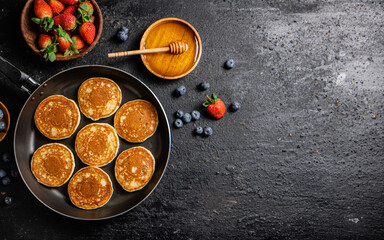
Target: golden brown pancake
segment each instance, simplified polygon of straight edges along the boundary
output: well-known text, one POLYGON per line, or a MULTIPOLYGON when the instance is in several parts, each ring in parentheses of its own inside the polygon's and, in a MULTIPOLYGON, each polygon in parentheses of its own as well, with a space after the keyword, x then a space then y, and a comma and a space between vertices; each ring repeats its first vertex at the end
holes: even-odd
POLYGON ((76 206, 83 209, 93 209, 101 207, 105 205, 110 199, 113 193, 113 188, 112 183, 107 173, 101 169, 97 167, 88 166, 81 169, 74 174, 70 181, 68 185, 68 192, 71 202, 76 206))
POLYGON ((148 183, 152 176, 154 172, 155 166, 155 159, 149 150, 143 147, 134 147, 129 149, 122 152, 118 157, 116 161, 115 168, 115 176, 120 185, 127 191, 130 192, 136 191, 141 189, 148 183))
POLYGON ((69 99, 64 96, 60 95, 52 95, 43 100, 38 106, 35 112, 34 119, 36 126, 41 133, 48 138, 55 140, 64 139, 70 137, 76 130, 80 122, 80 113, 78 108, 76 104, 73 100, 69 99))
POLYGON ((78 133, 76 137, 75 144, 75 150, 81 161, 88 165, 95 166, 103 166, 107 164, 113 160, 116 156, 118 151, 119 145, 119 139, 117 134, 114 128, 110 125, 106 123, 93 123, 87 125, 81 129, 78 133))
POLYGON ((114 114, 117 110, 120 105, 122 96, 121 91, 119 87, 115 82, 110 79, 99 77, 95 77, 87 80, 82 83, 78 91, 78 99, 80 110, 85 116, 95 121, 99 119, 108 117, 114 114))
POLYGON ((62 185, 68 181, 72 174, 74 170, 75 164, 74 157, 71 150, 62 144, 56 143, 52 143, 50 144, 46 144, 38 148, 34 153, 32 157, 31 166, 31 171, 38 181, 44 185, 51 187, 58 187, 62 185))
POLYGON ((153 135, 156 130, 158 123, 158 115, 156 109, 150 102, 143 100, 134 100, 128 102, 121 106, 119 110, 115 113, 114 124, 115 128, 119 136, 130 142, 136 143, 145 141, 145 140, 153 135))

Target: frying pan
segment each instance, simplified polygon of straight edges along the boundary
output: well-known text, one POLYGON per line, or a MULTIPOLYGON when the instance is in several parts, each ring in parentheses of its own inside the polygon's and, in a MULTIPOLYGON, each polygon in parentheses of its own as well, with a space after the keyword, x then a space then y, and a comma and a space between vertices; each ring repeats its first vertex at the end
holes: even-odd
MULTIPOLYGON (((40 85, 27 75, 0 56, 0 71, 21 88, 30 94, 19 115, 16 125, 14 137, 14 153, 18 169, 25 184, 36 198, 47 207, 58 213, 71 218, 90 220, 110 218, 124 213, 134 208, 147 198, 159 183, 167 166, 171 145, 171 139, 170 130, 166 114, 159 100, 155 95, 143 82, 126 72, 112 67, 99 65, 90 65, 75 67, 61 72, 51 77, 40 85), (124 150, 134 146, 143 146, 150 150, 154 156, 156 161, 154 174, 149 182, 143 189, 131 193, 127 192, 119 185, 114 176, 114 161, 102 168, 111 178, 114 190, 112 197, 106 205, 98 209, 92 210, 84 210, 76 207, 71 203, 67 191, 67 184, 61 187, 55 188, 46 187, 37 182, 30 169, 30 161, 35 150, 40 146, 47 143, 58 142, 67 146, 75 153, 74 145, 76 133, 84 126, 94 121, 82 116, 80 124, 76 131, 70 138, 57 141, 51 140, 43 136, 35 126, 33 118, 36 107, 45 98, 51 95, 60 94, 77 101, 77 91, 82 82, 91 77, 105 77, 114 80, 120 87, 122 91, 122 104, 128 101, 140 98, 151 102, 157 109, 159 121, 155 134, 144 142, 139 144, 129 143, 120 137, 119 154, 124 150)), ((75 172, 85 166, 76 155, 75 158, 76 165, 75 172)), ((97 121, 113 124, 113 116, 97 121)))

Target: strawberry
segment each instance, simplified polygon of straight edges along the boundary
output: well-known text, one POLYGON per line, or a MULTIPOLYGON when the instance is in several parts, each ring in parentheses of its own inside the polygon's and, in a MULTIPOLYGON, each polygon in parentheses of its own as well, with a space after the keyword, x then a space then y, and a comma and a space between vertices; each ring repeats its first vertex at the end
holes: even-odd
POLYGON ((59 50, 64 53, 66 52, 66 51, 70 46, 70 42, 68 41, 63 37, 60 37, 60 35, 57 39, 59 50))
POLYGON ((80 1, 78 0, 58 0, 61 2, 66 5, 74 5, 78 3, 80 1))
POLYGON ((203 106, 207 107, 207 112, 213 117, 217 119, 219 119, 223 117, 226 111, 226 108, 222 100, 218 99, 216 95, 214 94, 212 94, 212 98, 210 98, 207 94, 207 98, 208 98, 203 104, 203 106))
POLYGON ((51 7, 43 0, 35 0, 34 3, 34 12, 36 17, 40 19, 42 19, 46 17, 51 18, 52 18, 53 14, 51 7))
POLYGON ((44 34, 40 34, 38 38, 38 45, 40 49, 45 49, 50 45, 52 44, 52 37, 50 35, 44 34))
POLYGON ((93 5, 91 3, 87 2, 84 2, 80 3, 77 10, 78 12, 77 18, 78 18, 80 22, 84 23, 85 22, 93 22, 92 17, 92 15, 94 11, 93 5))
POLYGON ((95 37, 95 34, 96 30, 94 24, 90 22, 84 22, 86 23, 82 23, 79 28, 79 32, 81 36, 84 40, 86 43, 91 44, 93 41, 95 37))
POLYGON ((52 9, 53 15, 57 15, 61 13, 64 9, 65 8, 64 4, 57 0, 49 0, 48 3, 48 4, 52 9))
POLYGON ((79 50, 83 48, 85 44, 83 39, 82 39, 80 35, 76 35, 72 37, 72 40, 74 43, 75 48, 79 50))
POLYGON ((53 37, 53 39, 50 35, 44 34, 40 34, 38 38, 38 45, 40 49, 40 51, 44 53, 43 57, 48 61, 49 59, 52 63, 56 58, 55 52, 56 53, 57 52, 57 48, 56 37, 53 37))
POLYGON ((75 15, 75 14, 77 7, 76 5, 70 5, 72 6, 67 6, 62 12, 62 14, 68 13, 74 15, 75 15))
POLYGON ((53 18, 54 23, 57 27, 59 25, 65 30, 73 30, 76 26, 76 18, 74 15, 65 13, 65 14, 58 15, 53 18))

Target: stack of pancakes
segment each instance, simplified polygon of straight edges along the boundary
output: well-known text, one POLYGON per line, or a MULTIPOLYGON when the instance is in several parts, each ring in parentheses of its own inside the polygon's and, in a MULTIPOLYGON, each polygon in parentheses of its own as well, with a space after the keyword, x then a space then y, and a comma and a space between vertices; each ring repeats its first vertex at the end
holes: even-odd
MULTIPOLYGON (((31 170, 37 181, 46 186, 53 187, 61 186, 70 180, 67 189, 71 202, 76 206, 82 209, 95 209, 104 206, 111 198, 114 190, 110 176, 100 168, 107 165, 116 158, 119 148, 119 136, 131 143, 139 143, 143 142, 155 133, 158 123, 158 117, 156 109, 150 102, 140 99, 127 102, 119 108, 122 98, 121 89, 112 79, 98 77, 88 79, 82 83, 78 90, 78 99, 79 109, 74 101, 61 95, 54 95, 46 98, 37 107, 34 118, 37 129, 46 137, 53 140, 58 140, 71 137, 76 131, 80 123, 80 113, 94 121, 114 115, 114 127, 106 123, 92 123, 85 126, 77 133, 75 140, 75 152, 85 167, 81 168, 74 174, 75 164, 75 159, 69 147, 59 143, 49 143, 42 146, 35 151, 31 161, 31 170)), ((113 175, 124 190, 131 192, 141 190, 150 180, 155 170, 155 158, 149 150, 141 146, 136 146, 121 152, 116 161, 113 175)))

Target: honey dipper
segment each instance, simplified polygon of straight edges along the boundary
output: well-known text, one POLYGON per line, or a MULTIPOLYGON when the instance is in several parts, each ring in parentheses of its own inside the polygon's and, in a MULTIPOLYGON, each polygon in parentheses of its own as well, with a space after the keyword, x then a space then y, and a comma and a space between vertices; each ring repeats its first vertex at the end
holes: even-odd
POLYGON ((137 50, 127 51, 112 53, 108 53, 109 58, 126 56, 133 55, 141 54, 156 53, 165 52, 169 52, 176 55, 181 54, 187 51, 188 49, 188 45, 184 42, 180 41, 176 41, 171 43, 168 47, 164 47, 149 49, 137 50))

